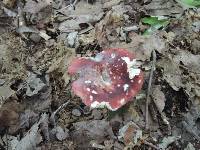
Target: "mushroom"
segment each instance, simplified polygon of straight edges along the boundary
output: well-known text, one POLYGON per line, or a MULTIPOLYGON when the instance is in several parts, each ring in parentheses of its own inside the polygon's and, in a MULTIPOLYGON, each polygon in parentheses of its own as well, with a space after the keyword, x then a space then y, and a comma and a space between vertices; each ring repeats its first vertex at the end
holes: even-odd
POLYGON ((115 111, 116 110, 125 104, 129 101, 139 92, 142 87, 143 83, 143 73, 139 67, 136 61, 134 54, 124 49, 115 48, 109 49, 103 51, 99 53, 94 57, 85 57, 75 58, 71 63, 68 69, 68 73, 71 75, 79 74, 79 78, 72 83, 72 89, 75 94, 81 98, 84 104, 93 108, 99 108, 106 107, 111 110, 115 111))

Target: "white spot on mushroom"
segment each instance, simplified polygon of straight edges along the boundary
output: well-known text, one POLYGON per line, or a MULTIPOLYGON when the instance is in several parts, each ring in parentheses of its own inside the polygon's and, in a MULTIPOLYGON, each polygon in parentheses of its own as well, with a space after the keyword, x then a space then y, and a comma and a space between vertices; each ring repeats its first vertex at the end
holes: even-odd
POLYGON ((110 72, 111 76, 113 74, 111 70, 110 72))
POLYGON ((128 84, 125 84, 123 85, 124 91, 128 90, 129 86, 128 84))
POLYGON ((88 84, 93 82, 89 80, 86 80, 85 83, 88 84))
POLYGON ((122 105, 125 104, 125 99, 124 98, 120 100, 120 104, 122 105))
POLYGON ((122 85, 118 84, 117 83, 117 87, 120 87, 122 85))
POLYGON ((113 78, 116 79, 115 75, 113 78))
POLYGON ((108 92, 111 94, 112 94, 112 91, 108 92))
POLYGON ((94 94, 99 94, 94 90, 92 90, 93 95, 94 94))
POLYGON ((121 59, 118 59, 119 62, 121 59))
POLYGON ((113 53, 111 55, 112 60, 114 58, 115 58, 116 55, 113 53))
POLYGON ((90 88, 86 88, 86 90, 90 92, 90 88))
POLYGON ((92 100, 93 102, 93 96, 91 95, 89 97, 91 102, 92 100))
POLYGON ((139 85, 140 84, 142 80, 140 80, 142 79, 138 80, 139 85))
POLYGON ((141 74, 140 73, 140 69, 138 68, 133 68, 137 66, 136 61, 136 59, 134 59, 131 61, 129 57, 121 57, 123 61, 124 60, 126 62, 127 66, 127 71, 129 74, 129 78, 132 79, 137 75, 141 74))

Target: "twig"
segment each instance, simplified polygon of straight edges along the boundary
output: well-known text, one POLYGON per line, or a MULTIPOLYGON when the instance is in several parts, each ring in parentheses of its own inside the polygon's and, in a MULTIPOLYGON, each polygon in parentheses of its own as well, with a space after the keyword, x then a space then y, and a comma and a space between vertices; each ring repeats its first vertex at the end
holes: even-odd
POLYGON ((77 0, 75 0, 72 5, 75 6, 77 2, 77 0))
POLYGON ((149 142, 145 140, 143 142, 144 144, 149 146, 157 150, 159 150, 159 147, 156 146, 149 142))
POLYGON ((148 120, 149 115, 148 112, 149 112, 148 108, 150 101, 150 96, 152 83, 153 73, 155 69, 156 57, 156 53, 154 49, 152 52, 152 58, 153 56, 152 60, 153 58, 151 66, 151 72, 150 73, 148 86, 147 93, 146 101, 145 114, 145 123, 146 121, 145 127, 147 131, 149 128, 149 118, 148 120))
POLYGON ((67 101, 67 102, 63 104, 59 107, 58 108, 58 109, 54 111, 51 115, 49 121, 50 119, 50 123, 54 126, 56 125, 55 116, 57 113, 67 106, 70 102, 71 101, 67 101))

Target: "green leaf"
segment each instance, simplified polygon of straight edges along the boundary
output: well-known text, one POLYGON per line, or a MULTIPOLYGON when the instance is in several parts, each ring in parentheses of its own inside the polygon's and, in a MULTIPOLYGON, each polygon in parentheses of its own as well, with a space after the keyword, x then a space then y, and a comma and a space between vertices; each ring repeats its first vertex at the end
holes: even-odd
POLYGON ((169 23, 169 20, 164 18, 163 20, 163 17, 152 16, 150 17, 146 17, 141 19, 142 22, 146 24, 150 25, 150 28, 146 30, 143 34, 144 35, 149 35, 156 31, 157 30, 161 28, 162 28, 166 27, 169 23))
POLYGON ((200 7, 200 0, 177 0, 177 1, 185 6, 191 7, 189 6, 196 7, 200 7))
POLYGON ((146 17, 142 18, 142 20, 141 21, 146 24, 153 25, 160 24, 168 20, 166 19, 159 19, 159 17, 153 17, 155 16, 151 17, 146 17))

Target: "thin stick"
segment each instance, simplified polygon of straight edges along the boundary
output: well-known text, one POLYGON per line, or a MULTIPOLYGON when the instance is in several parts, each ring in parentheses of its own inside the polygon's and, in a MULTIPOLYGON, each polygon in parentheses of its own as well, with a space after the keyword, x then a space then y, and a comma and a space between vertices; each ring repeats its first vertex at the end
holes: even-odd
POLYGON ((156 57, 156 53, 154 49, 152 52, 153 61, 152 59, 151 70, 151 72, 150 73, 148 86, 147 93, 146 101, 145 114, 145 123, 146 121, 145 127, 147 131, 149 128, 149 118, 148 120, 149 113, 148 115, 149 111, 148 108, 150 101, 151 88, 152 84, 153 73, 155 69, 156 57))
POLYGON ((77 0, 75 0, 72 5, 75 6, 77 2, 77 0))
POLYGON ((160 148, 147 141, 143 141, 143 143, 157 150, 161 149, 160 148))
POLYGON ((56 124, 55 119, 55 115, 64 108, 71 102, 69 101, 67 101, 67 102, 63 104, 59 107, 58 108, 58 109, 53 112, 50 117, 50 122, 54 127, 56 124))

